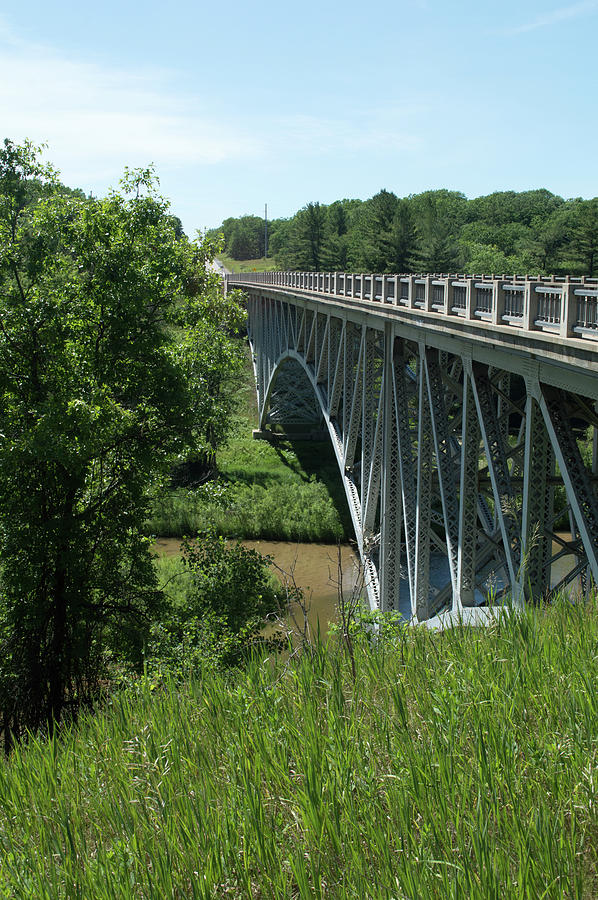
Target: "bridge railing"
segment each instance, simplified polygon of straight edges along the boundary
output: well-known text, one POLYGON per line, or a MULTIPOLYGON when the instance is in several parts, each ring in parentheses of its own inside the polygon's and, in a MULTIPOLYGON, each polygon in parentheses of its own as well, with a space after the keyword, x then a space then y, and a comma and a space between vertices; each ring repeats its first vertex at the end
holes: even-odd
POLYGON ((228 284, 260 284, 314 294, 379 304, 386 304, 441 315, 514 327, 529 331, 542 331, 562 336, 598 340, 598 278, 550 276, 432 274, 428 275, 325 272, 258 272, 226 275, 228 284))

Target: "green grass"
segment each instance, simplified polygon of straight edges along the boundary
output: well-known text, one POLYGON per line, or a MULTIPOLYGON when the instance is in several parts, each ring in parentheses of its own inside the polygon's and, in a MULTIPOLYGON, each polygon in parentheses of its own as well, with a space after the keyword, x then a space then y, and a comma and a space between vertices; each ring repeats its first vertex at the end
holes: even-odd
POLYGON ((243 382, 239 386, 239 405, 229 442, 217 453, 217 464, 224 491, 218 499, 212 499, 211 489, 188 490, 180 488, 166 492, 154 500, 152 516, 146 525, 150 533, 166 537, 192 535, 209 527, 228 537, 333 543, 352 537, 351 521, 338 468, 330 442, 282 442, 275 445, 252 439, 252 429, 256 427, 257 415, 253 374, 248 364, 243 382))
POLYGON ((49 741, 33 739, 0 765, 0 895, 12 898, 269 898, 497 898, 589 898, 597 896, 598 838, 598 608, 560 604, 475 631, 459 628, 440 634, 421 628, 396 632, 370 648, 364 639, 356 641, 356 679, 344 654, 335 644, 293 661, 256 660, 234 678, 213 672, 188 684, 154 684, 148 679, 112 698, 106 708, 49 741))
POLYGON ((264 257, 250 260, 237 260, 222 253, 218 258, 226 268, 233 272, 238 272, 243 273, 255 271, 261 272, 264 271, 274 271, 279 268, 273 259, 264 257))

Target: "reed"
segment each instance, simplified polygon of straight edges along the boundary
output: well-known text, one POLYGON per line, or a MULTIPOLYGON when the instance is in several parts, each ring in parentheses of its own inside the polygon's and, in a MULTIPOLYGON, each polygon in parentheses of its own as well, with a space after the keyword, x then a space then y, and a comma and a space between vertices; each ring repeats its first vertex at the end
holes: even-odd
POLYGON ((0 765, 0 894, 7 897, 164 898, 270 897, 275 898, 591 898, 598 890, 598 701, 595 689, 598 672, 598 608, 563 601, 548 609, 503 617, 486 629, 458 627, 439 634, 422 628, 387 627, 375 644, 362 632, 354 640, 355 678, 341 644, 316 645, 313 652, 291 660, 255 658, 246 669, 230 674, 201 672, 189 683, 143 680, 114 695, 104 708, 48 740, 33 738, 0 765))

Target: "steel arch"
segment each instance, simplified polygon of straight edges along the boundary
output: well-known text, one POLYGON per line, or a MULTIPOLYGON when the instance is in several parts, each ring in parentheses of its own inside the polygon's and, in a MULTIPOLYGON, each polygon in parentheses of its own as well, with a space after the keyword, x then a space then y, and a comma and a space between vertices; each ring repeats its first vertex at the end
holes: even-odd
POLYGON ((561 556, 574 554, 577 562, 563 580, 564 586, 579 574, 598 580, 598 440, 598 366, 588 366, 584 353, 579 365, 564 366, 553 344, 547 345, 556 358, 538 361, 538 352, 526 353, 517 335, 512 351, 506 352, 477 326, 439 329, 428 320, 405 316, 380 304, 352 304, 342 297, 321 297, 315 292, 248 284, 241 285, 246 294, 261 427, 265 426, 277 379, 289 360, 300 366, 332 442, 365 571, 370 606, 398 611, 409 621, 431 621, 441 609, 460 616, 508 594, 515 604, 544 596, 550 587, 551 564, 561 556), (570 539, 555 531, 554 490, 559 484, 565 489, 571 527, 570 539), (590 466, 583 457, 580 440, 593 431, 594 454, 590 466))

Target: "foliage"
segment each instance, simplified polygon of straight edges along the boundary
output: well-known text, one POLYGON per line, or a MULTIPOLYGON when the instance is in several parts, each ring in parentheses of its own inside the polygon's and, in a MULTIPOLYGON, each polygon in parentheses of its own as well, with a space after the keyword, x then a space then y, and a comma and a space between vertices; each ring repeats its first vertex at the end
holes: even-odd
POLYGON ((218 447, 224 443, 229 433, 236 401, 234 387, 244 365, 244 351, 241 335, 244 330, 246 315, 244 308, 240 304, 238 294, 231 291, 226 297, 222 297, 218 286, 208 292, 204 291, 185 307, 182 322, 185 327, 180 337, 177 350, 186 381, 193 391, 193 414, 195 425, 193 440, 194 452, 193 457, 204 471, 211 472, 215 465, 215 454, 218 447))
MULTIPOLYGON (((382 190, 366 201, 352 200, 336 201, 328 206, 310 202, 288 220, 277 220, 269 247, 278 267, 303 270, 397 272, 445 272, 459 270, 481 273, 584 274, 590 276, 598 275, 598 198, 565 200, 545 189, 518 192, 502 191, 468 200, 459 192, 442 189, 398 198, 392 191, 382 190)), ((221 227, 225 234, 245 219, 228 219, 221 227)))
POLYGON ((383 190, 366 203, 362 204, 356 216, 356 223, 351 242, 352 261, 356 269, 377 272, 402 272, 408 270, 415 247, 415 231, 408 203, 397 198, 393 193, 383 190))
POLYGON ((457 627, 443 633, 394 625, 375 643, 355 637, 356 681, 347 658, 334 643, 291 661, 257 658, 232 679, 228 673, 204 670, 188 685, 149 678, 113 697, 106 708, 49 740, 33 739, 0 766, 0 894, 15 898, 203 897, 472 898, 593 898, 598 887, 598 818, 596 801, 598 636, 598 608, 564 602, 552 608, 501 618, 488 628, 457 627))
POLYGON ((455 270, 458 257, 457 239, 458 227, 464 222, 467 202, 463 194, 444 190, 426 192, 411 198, 412 213, 416 228, 417 242, 412 264, 415 271, 436 272, 449 272, 455 270))
POLYGON ((318 271, 323 261, 324 247, 327 236, 327 224, 326 207, 319 204, 310 202, 297 213, 291 223, 288 234, 286 247, 278 252, 278 256, 283 259, 292 260, 297 267, 306 270, 318 271))
MULTIPOLYGON (((236 260, 250 260, 264 257, 265 248, 265 220, 261 217, 246 215, 238 218, 229 218, 224 221, 219 229, 214 229, 209 233, 213 236, 221 235, 223 239, 223 247, 225 254, 236 260)), ((278 231, 284 226, 284 220, 268 221, 268 246, 276 245, 278 231)))
MULTIPOLYGON (((94 696, 102 676, 106 652, 139 664, 148 629, 161 604, 146 540, 141 530, 147 507, 147 488, 202 436, 209 447, 222 436, 212 428, 213 415, 226 415, 226 403, 215 397, 216 411, 206 407, 206 391, 212 384, 203 337, 217 344, 219 315, 230 332, 240 321, 232 299, 222 311, 217 286, 204 264, 213 251, 209 244, 193 248, 181 234, 165 200, 157 194, 152 169, 126 171, 121 188, 104 199, 87 198, 56 188, 56 173, 39 159, 39 149, 6 141, 0 153, 0 582, 0 707, 5 743, 28 728, 50 725, 94 696), (189 326, 188 336, 181 340, 183 326, 189 326)), ((230 361, 219 345, 215 355, 218 372, 230 361)))
POLYGON ((268 567, 268 558, 237 543, 229 544, 211 530, 199 535, 195 542, 184 538, 182 559, 170 560, 165 569, 172 571, 165 585, 165 592, 170 602, 153 628, 146 659, 152 671, 166 668, 171 674, 186 677, 205 666, 212 670, 237 665, 259 646, 275 649, 279 646, 274 639, 268 641, 261 633, 268 617, 279 612, 281 601, 274 588, 268 567))
POLYGON ((459 245, 460 259, 459 269, 468 274, 523 274, 536 269, 535 262, 531 253, 519 255, 507 255, 495 245, 463 240, 459 245))
POLYGON ((576 214, 573 218, 573 224, 570 245, 570 251, 576 255, 579 262, 580 271, 587 275, 594 276, 598 275, 598 197, 587 202, 578 201, 574 208, 576 214))

